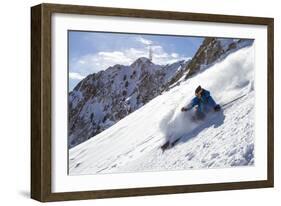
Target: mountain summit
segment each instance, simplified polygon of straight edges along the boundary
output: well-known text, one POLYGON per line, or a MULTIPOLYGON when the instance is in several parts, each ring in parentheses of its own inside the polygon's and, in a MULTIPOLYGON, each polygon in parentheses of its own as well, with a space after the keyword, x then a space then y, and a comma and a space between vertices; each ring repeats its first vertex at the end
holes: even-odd
POLYGON ((105 70, 88 76, 79 83, 69 95, 69 128, 68 132, 69 136, 69 146, 70 148, 92 137, 108 128, 129 114, 135 111, 160 94, 167 86, 167 85, 176 74, 186 67, 187 62, 183 61, 180 61, 170 65, 161 66, 155 64, 145 57, 140 57, 129 66, 119 65, 115 65, 105 70))

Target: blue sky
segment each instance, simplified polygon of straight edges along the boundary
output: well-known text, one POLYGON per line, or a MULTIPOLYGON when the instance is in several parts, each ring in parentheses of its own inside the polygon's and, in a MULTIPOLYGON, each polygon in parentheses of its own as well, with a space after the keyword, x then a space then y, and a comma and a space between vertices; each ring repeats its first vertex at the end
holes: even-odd
POLYGON ((76 84, 89 74, 96 73, 116 64, 129 65, 135 61, 138 57, 148 57, 149 44, 153 52, 153 63, 163 65, 175 62, 179 60, 186 60, 192 57, 202 42, 204 38, 197 37, 160 35, 136 34, 114 33, 69 31, 69 76, 69 86, 70 92, 76 85, 76 84))

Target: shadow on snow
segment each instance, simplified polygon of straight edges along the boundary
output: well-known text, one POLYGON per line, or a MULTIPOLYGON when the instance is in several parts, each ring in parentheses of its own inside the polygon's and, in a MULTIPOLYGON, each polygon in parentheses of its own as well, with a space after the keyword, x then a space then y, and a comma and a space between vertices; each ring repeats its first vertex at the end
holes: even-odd
POLYGON ((182 135, 175 140, 174 144, 180 144, 184 143, 193 138, 197 136, 198 134, 204 130, 212 127, 217 128, 221 126, 224 122, 225 118, 224 112, 222 109, 221 111, 214 113, 210 114, 210 116, 208 116, 203 120, 198 121, 198 126, 193 129, 187 133, 182 135))

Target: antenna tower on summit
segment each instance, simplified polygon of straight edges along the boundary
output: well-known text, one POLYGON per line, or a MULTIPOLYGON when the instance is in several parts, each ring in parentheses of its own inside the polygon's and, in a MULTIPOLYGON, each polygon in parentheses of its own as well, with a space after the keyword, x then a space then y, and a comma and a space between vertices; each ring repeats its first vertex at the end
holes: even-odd
POLYGON ((151 62, 153 57, 153 52, 151 46, 151 44, 149 44, 149 58, 151 62))

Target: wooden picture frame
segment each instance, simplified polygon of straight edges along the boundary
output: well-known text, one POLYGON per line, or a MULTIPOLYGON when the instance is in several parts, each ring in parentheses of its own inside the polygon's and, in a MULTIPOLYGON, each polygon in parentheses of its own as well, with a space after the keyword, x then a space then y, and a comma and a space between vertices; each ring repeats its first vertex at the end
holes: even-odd
POLYGON ((31 8, 31 198, 44 202, 101 198, 120 197, 182 193, 213 191, 243 189, 273 187, 274 181, 274 94, 274 75, 273 66, 274 56, 273 52, 274 40, 274 20, 270 18, 236 16, 192 13, 148 10, 128 9, 69 5, 47 4, 41 4, 31 8), (177 20, 199 22, 214 22, 240 24, 263 25, 267 27, 267 93, 268 91, 267 101, 267 179, 259 181, 250 181, 207 184, 181 185, 171 185, 169 186, 117 189, 71 192, 64 192, 56 193, 52 192, 52 157, 51 125, 52 121, 51 94, 52 83, 51 68, 51 40, 51 16, 55 13, 59 13, 83 15, 95 15, 102 16, 142 18, 152 19, 177 20))

